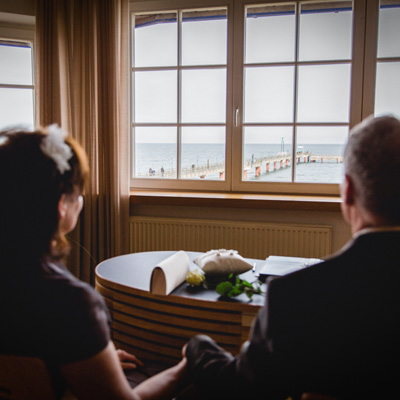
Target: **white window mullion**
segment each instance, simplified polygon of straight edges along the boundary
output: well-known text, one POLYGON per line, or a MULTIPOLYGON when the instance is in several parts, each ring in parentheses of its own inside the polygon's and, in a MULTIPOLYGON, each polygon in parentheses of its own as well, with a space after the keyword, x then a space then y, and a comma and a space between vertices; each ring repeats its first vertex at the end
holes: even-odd
POLYGON ((362 108, 364 93, 363 84, 365 75, 364 60, 364 52, 371 47, 371 43, 368 42, 365 37, 365 24, 366 4, 366 0, 353 0, 353 6, 354 10, 353 19, 352 54, 351 89, 350 110, 349 123, 350 128, 351 128, 361 121, 363 113, 362 108))
POLYGON ((300 17, 299 3, 296 3, 295 8, 296 17, 295 32, 296 37, 295 40, 295 50, 294 61, 295 59, 294 68, 294 96, 293 119, 293 130, 292 134, 293 138, 292 143, 292 166, 291 164, 292 174, 291 181, 294 182, 296 174, 296 163, 297 141, 297 116, 298 94, 298 69, 299 39, 300 17))
POLYGON ((232 190, 240 190, 243 184, 243 172, 242 168, 244 153, 243 155, 244 113, 244 53, 245 33, 244 24, 245 4, 237 0, 234 5, 233 36, 233 43, 231 49, 233 53, 232 58, 233 81, 232 84, 232 96, 233 100, 231 117, 232 131, 232 190))
POLYGON ((181 161, 182 145, 181 124, 182 102, 181 103, 182 93, 182 72, 181 68, 182 54, 182 11, 179 11, 178 14, 177 37, 177 85, 177 167, 177 179, 179 180, 181 177, 181 161))
POLYGON ((378 33, 379 5, 379 0, 366 0, 366 17, 365 42, 364 65, 363 93, 362 114, 361 119, 363 119, 374 113, 375 86, 376 78, 377 39, 378 33))

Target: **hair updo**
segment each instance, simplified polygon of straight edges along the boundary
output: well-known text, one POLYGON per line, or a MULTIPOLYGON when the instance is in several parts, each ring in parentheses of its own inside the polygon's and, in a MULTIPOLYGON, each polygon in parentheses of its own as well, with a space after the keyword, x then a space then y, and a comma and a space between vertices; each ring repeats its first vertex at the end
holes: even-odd
POLYGON ((39 260, 46 256, 57 259, 66 255, 69 249, 68 243, 63 235, 59 231, 58 203, 63 194, 70 195, 83 192, 89 171, 87 157, 82 147, 72 138, 67 137, 63 140, 71 148, 71 156, 68 160, 70 169, 60 172, 56 162, 42 151, 41 146, 47 135, 46 130, 39 129, 33 132, 21 130, 12 130, 0 132, 0 183, 1 187, 0 204, 0 259, 13 264, 22 265, 30 260, 39 260))

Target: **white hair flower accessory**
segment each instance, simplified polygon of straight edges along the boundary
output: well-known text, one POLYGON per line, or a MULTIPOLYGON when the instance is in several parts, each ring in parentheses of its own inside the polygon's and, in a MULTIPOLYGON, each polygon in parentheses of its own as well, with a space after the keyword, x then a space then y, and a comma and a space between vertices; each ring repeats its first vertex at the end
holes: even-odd
POLYGON ((66 171, 71 169, 68 161, 73 155, 72 151, 69 145, 65 143, 64 138, 66 137, 66 133, 60 128, 59 128, 57 124, 53 124, 46 128, 47 134, 42 140, 40 147, 43 153, 54 161, 58 170, 62 175, 66 171))
POLYGON ((8 139, 8 136, 3 135, 5 136, 0 136, 0 146, 2 146, 2 145, 7 143, 8 139))

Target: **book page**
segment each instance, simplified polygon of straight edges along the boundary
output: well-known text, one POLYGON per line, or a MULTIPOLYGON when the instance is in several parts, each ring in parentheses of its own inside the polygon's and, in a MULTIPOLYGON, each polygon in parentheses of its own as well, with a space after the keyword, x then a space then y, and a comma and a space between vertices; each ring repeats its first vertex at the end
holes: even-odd
POLYGON ((291 257, 277 256, 269 256, 266 260, 266 262, 263 266, 260 271, 260 275, 269 275, 282 276, 299 270, 322 261, 323 260, 312 258, 291 257))
POLYGON ((169 295, 174 289, 185 281, 186 276, 190 269, 190 260, 188 255, 183 251, 179 251, 161 262, 155 267, 152 273, 150 284, 150 293, 157 294, 169 295))

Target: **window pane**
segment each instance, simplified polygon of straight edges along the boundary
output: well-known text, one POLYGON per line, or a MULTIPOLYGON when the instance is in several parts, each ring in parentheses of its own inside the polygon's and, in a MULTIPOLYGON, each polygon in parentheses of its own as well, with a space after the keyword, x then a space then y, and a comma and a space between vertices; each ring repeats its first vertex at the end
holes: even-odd
POLYGON ((135 90, 134 107, 135 112, 134 117, 136 123, 160 122, 169 123, 177 122, 177 71, 137 71, 134 75, 134 86, 135 90))
POLYGON ((299 122, 348 122, 349 118, 350 90, 350 76, 351 66, 348 64, 337 64, 333 65, 305 66, 299 66, 298 103, 297 118, 299 122))
POLYGON ((210 11, 206 10, 200 11, 187 11, 182 14, 182 65, 199 65, 222 64, 226 64, 227 58, 227 20, 226 9, 222 10, 216 10, 210 11))
POLYGON ((167 14, 135 15, 134 46, 134 67, 140 67, 165 66, 177 66, 177 17, 176 13, 171 13, 167 14))
POLYGON ((295 53, 295 27, 296 21, 294 5, 271 5, 273 6, 250 7, 246 9, 245 44, 245 63, 279 62, 288 61, 294 61, 295 53))
POLYGON ((5 41, 0 41, 0 83, 5 84, 32 85, 32 51, 30 43, 24 43, 5 41))
POLYGON ((293 122, 294 92, 294 66, 287 67, 249 67, 245 69, 245 105, 244 120, 246 123, 257 122, 293 122))
POLYGON ((296 182, 320 183, 339 183, 342 181, 344 172, 343 161, 344 148, 348 137, 348 127, 320 127, 310 126, 306 127, 302 126, 297 128, 297 140, 296 169, 296 182))
POLYGON ((11 127, 16 125, 25 127, 32 130, 34 125, 33 112, 33 89, 18 89, 0 88, 0 129, 11 127))
POLYGON ((181 174, 181 179, 202 179, 217 180, 225 178, 225 127, 182 127, 181 174))
POLYGON ((400 119, 400 62, 377 62, 376 81, 375 104, 375 115, 390 113, 394 114, 400 119))
POLYGON ((133 175, 139 178, 177 178, 177 127, 135 127, 135 150, 134 148, 135 169, 133 175))
POLYGON ((379 14, 378 48, 378 57, 400 57, 400 44, 399 40, 400 34, 400 0, 385 0, 381 2, 379 14))
POLYGON ((338 3, 332 2, 327 3, 310 3, 301 5, 300 24, 299 61, 322 60, 351 59, 352 21, 352 2, 342 2, 338 3))
POLYGON ((244 132, 243 167, 243 180, 252 180, 276 182, 291 182, 291 176, 292 143, 293 127, 245 127, 244 132))
POLYGON ((212 123, 224 123, 226 120, 226 68, 219 69, 184 70, 182 70, 182 94, 181 105, 182 113, 181 122, 186 123, 199 123, 203 122, 212 123))

